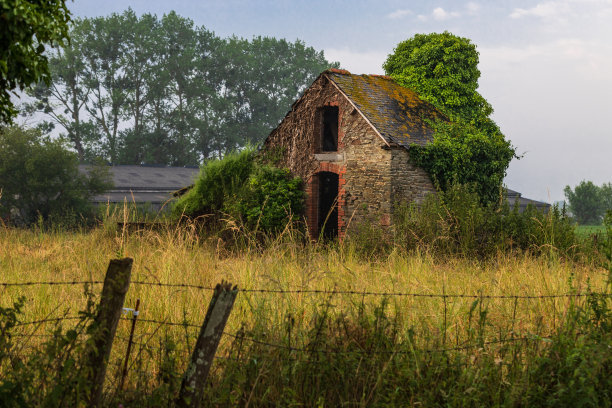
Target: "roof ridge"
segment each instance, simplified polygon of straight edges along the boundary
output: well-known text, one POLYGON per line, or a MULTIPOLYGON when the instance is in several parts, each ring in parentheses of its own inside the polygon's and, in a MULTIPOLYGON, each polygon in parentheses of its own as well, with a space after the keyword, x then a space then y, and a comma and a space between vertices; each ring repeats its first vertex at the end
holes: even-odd
POLYGON ((335 68, 331 68, 326 71, 326 72, 337 73, 337 74, 346 75, 353 75, 348 70, 335 68))
POLYGON ((375 78, 380 78, 388 80, 393 80, 393 78, 387 75, 374 74, 370 74, 367 76, 377 77, 375 78))
POLYGON ((347 70, 343 69, 333 68, 330 68, 324 72, 331 73, 333 73, 343 75, 349 75, 354 76, 352 75, 371 77, 379 78, 387 80, 393 80, 393 78, 387 75, 375 74, 354 74, 347 70))

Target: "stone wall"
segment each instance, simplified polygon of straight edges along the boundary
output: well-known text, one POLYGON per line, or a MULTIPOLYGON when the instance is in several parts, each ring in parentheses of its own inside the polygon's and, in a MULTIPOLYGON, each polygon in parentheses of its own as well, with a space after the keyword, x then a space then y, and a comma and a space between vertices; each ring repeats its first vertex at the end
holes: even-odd
POLYGON ((392 180, 391 202, 393 206, 392 210, 398 205, 414 202, 421 203, 424 199, 426 195, 436 191, 427 172, 413 163, 410 158, 409 151, 402 147, 392 148, 391 170, 392 180))

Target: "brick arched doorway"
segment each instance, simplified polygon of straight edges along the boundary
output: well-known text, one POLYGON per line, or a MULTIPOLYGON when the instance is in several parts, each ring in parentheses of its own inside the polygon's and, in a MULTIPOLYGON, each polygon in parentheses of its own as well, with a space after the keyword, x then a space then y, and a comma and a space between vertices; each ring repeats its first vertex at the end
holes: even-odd
POLYGON ((344 203, 342 186, 343 186, 342 174, 326 167, 312 175, 307 183, 306 188, 307 197, 306 204, 306 215, 308 227, 311 238, 315 240, 321 237, 329 239, 338 237, 343 239, 343 219, 344 211, 343 207, 344 203))
POLYGON ((318 187, 318 192, 316 201, 317 211, 317 235, 327 239, 332 239, 338 237, 338 207, 339 177, 337 173, 323 171, 316 174, 318 187))

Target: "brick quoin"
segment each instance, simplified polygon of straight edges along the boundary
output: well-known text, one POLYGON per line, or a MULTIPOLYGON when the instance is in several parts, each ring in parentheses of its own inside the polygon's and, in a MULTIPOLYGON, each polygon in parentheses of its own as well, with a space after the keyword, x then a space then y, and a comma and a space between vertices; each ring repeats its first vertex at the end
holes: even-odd
POLYGON ((338 237, 341 241, 345 237, 346 231, 345 191, 344 186, 346 182, 345 176, 346 172, 346 167, 334 163, 326 162, 321 162, 317 170, 308 180, 305 187, 306 197, 306 220, 311 239, 315 240, 319 237, 318 222, 319 180, 318 176, 320 172, 330 172, 338 175, 338 198, 337 202, 338 212, 338 237))

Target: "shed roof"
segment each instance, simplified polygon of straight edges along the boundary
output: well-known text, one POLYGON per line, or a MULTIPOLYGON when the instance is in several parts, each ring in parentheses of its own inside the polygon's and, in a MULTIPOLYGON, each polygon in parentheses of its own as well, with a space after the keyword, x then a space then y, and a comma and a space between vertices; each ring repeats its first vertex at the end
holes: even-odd
MULTIPOLYGON (((146 202, 153 203, 163 203, 172 198, 172 193, 180 189, 193 184, 199 172, 198 167, 177 167, 134 165, 115 165, 108 168, 113 181, 113 189, 91 199, 95 202, 122 202, 126 200, 130 202, 142 203, 146 202)), ((90 166, 81 164, 78 169, 82 172, 87 172, 90 166)))
POLYGON ((420 98, 414 91, 398 84, 388 76, 374 75, 356 75, 344 70, 333 69, 323 72, 353 104, 363 115, 385 140, 389 144, 396 144, 407 148, 413 144, 423 146, 432 141, 434 132, 427 122, 439 119, 448 120, 445 116, 431 104, 420 98))

